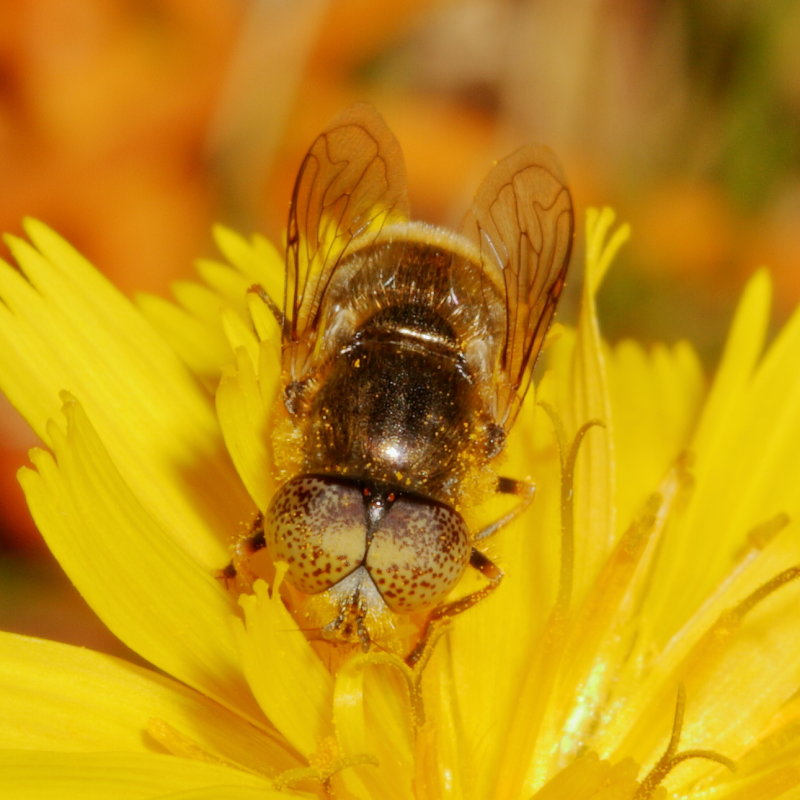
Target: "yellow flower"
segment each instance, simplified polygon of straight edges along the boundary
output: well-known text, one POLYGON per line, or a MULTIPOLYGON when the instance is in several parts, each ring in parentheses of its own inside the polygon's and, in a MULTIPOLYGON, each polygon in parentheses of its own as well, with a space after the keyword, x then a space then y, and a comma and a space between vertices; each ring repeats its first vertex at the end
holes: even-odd
MULTIPOLYGON (((258 282, 280 297, 281 260, 266 242, 217 233, 228 264, 200 263, 202 282, 176 286, 177 305, 149 296, 130 304, 61 239, 37 222, 26 224, 30 241, 9 242, 23 275, 6 265, 0 271, 0 385, 45 442, 20 475, 35 521, 73 582, 112 632, 159 670, 147 670, 98 653, 9 634, 0 635, 0 785, 12 797, 107 798, 488 798, 632 800, 667 797, 740 799, 800 797, 800 618, 798 614, 800 442, 800 314, 795 316, 763 355, 770 289, 767 273, 757 272, 744 293, 721 365, 708 390, 691 346, 608 345, 601 340, 593 300, 626 229, 611 234, 611 213, 589 213, 586 275, 577 329, 556 328, 544 355, 546 372, 526 403, 501 466, 502 474, 536 481, 536 497, 530 509, 485 544, 506 575, 498 591, 452 621, 414 670, 380 648, 334 658, 336 645, 311 641, 277 589, 260 581, 236 604, 217 574, 230 558, 229 543, 267 503, 279 476, 270 436, 278 377, 276 323, 248 286, 258 282)), ((508 507, 493 499, 474 512, 475 525, 508 507)))

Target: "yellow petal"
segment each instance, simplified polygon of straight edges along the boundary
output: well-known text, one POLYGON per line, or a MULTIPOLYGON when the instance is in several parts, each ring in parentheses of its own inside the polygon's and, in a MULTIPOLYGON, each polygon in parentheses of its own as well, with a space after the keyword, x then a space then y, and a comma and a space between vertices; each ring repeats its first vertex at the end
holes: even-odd
MULTIPOLYGON (((278 298, 282 297, 283 261, 272 244, 258 235, 249 242, 229 229, 220 226, 215 229, 215 237, 221 249, 231 260, 231 266, 206 259, 198 261, 196 268, 207 285, 187 281, 177 282, 172 287, 177 303, 173 303, 158 297, 143 295, 138 298, 138 303, 143 312, 189 367, 213 388, 223 367, 231 361, 231 354, 241 342, 232 340, 228 330, 232 319, 239 325, 245 325, 250 287, 256 285, 268 288, 278 298), (222 318, 228 319, 226 329, 221 323, 222 318)), ((257 345, 251 332, 250 339, 257 345)))
POLYGON ((0 748, 47 751, 94 752, 111 750, 130 753, 153 752, 154 740, 146 733, 154 720, 167 724, 209 755, 222 762, 237 763, 266 774, 274 774, 299 766, 271 730, 261 731, 241 717, 227 711, 206 697, 160 674, 112 657, 85 649, 0 632, 0 748))
POLYGON ((557 403, 567 435, 567 448, 581 426, 593 420, 601 422, 603 426, 590 430, 583 443, 575 469, 575 529, 583 532, 584 547, 575 563, 574 576, 574 594, 577 599, 586 591, 587 585, 610 550, 618 534, 615 501, 616 488, 615 429, 617 421, 613 418, 608 380, 608 369, 597 320, 595 297, 615 253, 628 237, 629 231, 624 224, 611 233, 615 216, 609 208, 598 213, 590 208, 587 214, 586 272, 577 331, 573 344, 567 335, 556 343, 556 350, 572 349, 571 364, 558 373, 561 381, 557 403))
POLYGON ((756 273, 747 285, 737 309, 715 380, 706 403, 702 420, 697 432, 695 443, 698 450, 705 451, 714 447, 719 436, 731 418, 739 413, 741 393, 751 376, 763 348, 769 317, 769 307, 771 296, 771 282, 767 272, 763 270, 756 273))
POLYGON ((177 292, 181 306, 156 296, 140 295, 136 300, 143 313, 193 373, 205 381, 210 391, 216 384, 222 366, 230 361, 231 353, 220 322, 220 316, 223 305, 218 295, 205 287, 194 284, 186 284, 187 289, 177 292), (190 285, 193 291, 187 291, 190 285))
POLYGON ((36 470, 23 470, 20 477, 35 520, 56 557, 84 597, 109 628, 130 647, 164 670, 245 715, 260 717, 241 674, 231 626, 232 610, 224 589, 213 572, 182 549, 157 518, 139 502, 111 460, 78 402, 70 399, 65 403, 66 432, 51 424, 49 436, 56 458, 41 450, 32 453, 36 470))
POLYGON ((25 226, 38 250, 20 240, 10 239, 10 246, 30 282, 6 265, 0 265, 0 331, 0 386, 41 437, 48 443, 47 421, 58 414, 60 391, 66 389, 79 399, 126 482, 173 539, 209 567, 224 564, 226 536, 236 528, 240 508, 250 505, 226 456, 209 400, 183 365, 132 304, 59 237, 40 223, 31 221, 25 226))
MULTIPOLYGON (((62 753, 19 751, 0 751, 0 783, 6 796, 28 800, 107 800, 112 797, 118 800, 143 800, 151 798, 182 797, 184 792, 208 791, 207 797, 252 800, 256 797, 272 800, 293 795, 273 790, 267 780, 234 769, 152 753, 62 753)), ((204 794, 191 794, 188 796, 199 798, 204 794)))
POLYGON ((342 775, 343 781, 354 776, 360 779, 368 797, 379 796, 388 800, 400 800, 413 797, 414 753, 414 716, 412 712, 413 676, 410 669, 396 657, 387 654, 371 653, 351 658, 337 671, 334 701, 334 718, 338 740, 345 753, 351 755, 365 754, 374 759, 374 764, 356 768, 359 776, 342 775))
POLYGON ((621 478, 617 483, 616 501, 619 525, 629 524, 680 454, 687 449, 705 394, 705 383, 699 361, 693 349, 684 342, 674 346, 656 345, 648 351, 634 341, 624 341, 612 349, 607 360, 613 419, 620 422, 614 426, 616 467, 621 478))
MULTIPOLYGON (((270 421, 275 403, 275 393, 277 389, 278 369, 256 372, 257 366, 244 348, 236 351, 236 365, 224 371, 217 391, 216 402, 220 424, 227 447, 238 473, 258 508, 266 509, 274 487, 270 448, 270 421)), ((271 346, 268 351, 274 356, 271 346)))
POLYGON ((299 752, 308 757, 317 752, 326 738, 332 735, 331 704, 333 689, 333 680, 304 635, 286 609, 277 592, 271 598, 263 581, 257 581, 254 586, 255 594, 242 596, 240 600, 245 616, 245 624, 237 626, 244 670, 253 692, 265 714, 273 724, 299 752))
POLYGON ((316 795, 312 793, 288 790, 270 790, 265 793, 263 788, 247 787, 211 786, 213 787, 196 790, 182 791, 177 794, 170 794, 169 797, 160 796, 159 800, 263 800, 286 800, 292 798, 306 798, 306 800, 316 800, 316 795))
MULTIPOLYGON (((262 236, 254 235, 249 242, 238 234, 223 226, 216 226, 213 232, 216 243, 222 253, 241 275, 247 286, 257 284, 267 291, 273 298, 282 298, 284 281, 284 260, 273 244, 262 236)), ((215 275, 206 270, 204 265, 201 269, 201 274, 210 285, 225 296, 238 298, 240 302, 245 302, 245 294, 241 290, 241 283, 234 283, 230 276, 224 278, 219 271, 215 275)))
MULTIPOLYGON (((468 641, 470 633, 458 619, 454 636, 462 636, 453 665, 460 699, 459 712, 468 723, 465 730, 481 742, 480 763, 489 765, 477 774, 478 794, 497 791, 497 796, 512 796, 538 784, 549 773, 550 739, 558 731, 549 720, 554 710, 549 708, 558 674, 565 627, 553 610, 559 584, 562 532, 561 474, 551 424, 546 415, 538 414, 533 421, 551 432, 538 438, 542 444, 541 461, 529 448, 528 461, 535 472, 537 491, 531 510, 520 520, 518 532, 511 525, 498 537, 497 548, 514 547, 512 553, 498 562, 510 572, 497 592, 469 613, 474 627, 472 646, 468 641), (485 735, 499 717, 502 721, 503 740, 485 735), (514 677, 507 681, 497 680, 499 671, 514 677), (550 575, 539 579, 539 570, 549 570, 550 575), (490 625, 485 618, 491 613, 494 617, 490 625)), ((574 531, 582 532, 573 568, 568 571, 573 587, 560 602, 574 605, 584 597, 615 539, 615 469, 613 427, 606 363, 594 310, 594 294, 608 265, 609 253, 619 246, 626 232, 607 237, 614 215, 607 213, 591 221, 587 251, 587 277, 577 335, 561 330, 549 346, 548 364, 555 368, 551 378, 537 387, 537 399, 553 408, 565 432, 561 446, 564 457, 580 427, 593 420, 601 420, 606 427, 588 431, 579 452, 574 483, 574 531)), ((523 443, 529 431, 519 430, 523 443)))
MULTIPOLYGON (((553 601, 558 576, 552 561, 543 557, 559 539, 559 476, 534 458, 530 459, 537 485, 535 498, 529 511, 480 547, 505 573, 498 590, 473 608, 455 618, 446 639, 439 644, 426 670, 439 673, 442 695, 434 701, 451 722, 443 726, 443 734, 453 725, 460 739, 474 743, 475 751, 463 752, 449 743, 440 742, 436 748, 453 759, 447 770, 447 782, 471 787, 475 797, 491 796, 500 784, 507 793, 522 777, 512 775, 513 765, 526 764, 547 693, 546 680, 538 668, 543 655, 541 639, 553 601), (500 725, 503 736, 488 735, 500 725), (539 580, 539 573, 550 570, 547 580, 539 580)), ((549 425, 543 413, 538 421, 549 425)), ((498 788, 496 797, 506 796, 498 788)))
MULTIPOLYGON (((631 800, 638 785, 636 781, 637 766, 633 761, 627 760, 614 764, 598 758, 595 754, 590 752, 577 759, 553 778, 533 796, 532 800, 565 800, 572 798, 583 800, 631 800)), ((662 788, 651 799, 658 800, 666 795, 662 788)))
MULTIPOLYGON (((689 445, 693 460, 691 471, 695 487, 687 508, 667 539, 660 569, 653 579, 653 622, 662 626, 663 636, 671 636, 678 621, 689 618, 700 600, 730 572, 732 561, 747 545, 750 530, 781 513, 795 520, 800 514, 800 497, 794 488, 800 480, 800 464, 795 453, 800 439, 800 416, 796 412, 800 399, 800 374, 796 366, 800 351, 800 315, 796 314, 758 367, 754 366, 764 336, 770 285, 765 273, 757 273, 746 289, 739 308, 723 362, 716 377, 694 441, 689 445)), ((731 597, 722 601, 730 605, 800 557, 800 545, 795 534, 787 530, 768 546, 731 597)))

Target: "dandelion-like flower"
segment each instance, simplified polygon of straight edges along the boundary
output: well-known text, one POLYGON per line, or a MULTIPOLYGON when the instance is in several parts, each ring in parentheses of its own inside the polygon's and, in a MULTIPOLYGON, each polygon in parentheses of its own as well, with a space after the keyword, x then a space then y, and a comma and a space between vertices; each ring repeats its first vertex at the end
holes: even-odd
MULTIPOLYGON (((221 798, 597 798, 790 798, 800 784, 800 660, 798 492, 800 314, 794 316, 763 356, 770 288, 766 272, 757 273, 744 292, 721 364, 709 389, 691 346, 607 345, 600 336, 593 299, 625 232, 606 211, 588 215, 586 275, 578 326, 554 330, 543 357, 544 371, 509 440, 502 472, 537 483, 536 498, 527 510, 486 544, 507 577, 489 598, 451 620, 414 668, 379 647, 333 659, 337 644, 313 641, 276 585, 259 581, 236 604, 218 573, 230 559, 229 542, 268 501, 275 485, 269 430, 279 381, 277 325, 249 286, 260 283, 275 296, 283 265, 268 243, 217 231, 227 263, 200 263, 201 282, 176 286, 177 304, 146 296, 133 306, 60 238, 38 222, 27 223, 29 241, 9 240, 21 272, 5 265, 0 272, 0 385, 45 443, 20 475, 34 518, 67 574, 107 626, 158 671, 82 649, 10 634, 0 635, 0 785, 14 797, 221 798)), ((476 513, 490 521, 508 509, 493 498, 476 513)))

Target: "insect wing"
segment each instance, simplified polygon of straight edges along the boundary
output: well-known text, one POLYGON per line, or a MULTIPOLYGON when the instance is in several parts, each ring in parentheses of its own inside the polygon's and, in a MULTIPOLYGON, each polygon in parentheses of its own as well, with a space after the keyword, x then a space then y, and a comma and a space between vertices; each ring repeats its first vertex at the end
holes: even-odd
POLYGON ((294 188, 288 222, 285 294, 284 299, 284 368, 295 380, 303 376, 320 331, 320 312, 326 290, 343 258, 355 243, 366 244, 389 222, 408 219, 408 207, 404 161, 399 145, 380 115, 370 105, 358 104, 339 114, 316 139, 302 162, 294 188))
POLYGON ((573 239, 574 223, 571 197, 558 160, 549 148, 541 145, 532 145, 520 149, 498 163, 484 180, 477 192, 472 209, 462 224, 462 232, 477 245, 486 278, 501 287, 505 302, 505 329, 497 363, 494 383, 496 392, 496 421, 508 430, 512 425, 529 384, 533 367, 552 319, 563 287, 573 239))

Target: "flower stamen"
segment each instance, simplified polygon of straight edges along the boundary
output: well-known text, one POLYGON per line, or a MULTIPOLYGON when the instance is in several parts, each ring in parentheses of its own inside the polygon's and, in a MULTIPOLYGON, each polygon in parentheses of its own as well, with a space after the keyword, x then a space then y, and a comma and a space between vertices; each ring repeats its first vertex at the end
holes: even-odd
POLYGON ((558 592, 555 609, 563 615, 568 608, 571 599, 574 577, 575 544, 574 523, 574 481, 575 467, 581 444, 589 430, 594 427, 605 428, 605 423, 598 419, 592 419, 584 423, 577 431, 568 450, 566 444, 566 433, 561 420, 554 408, 546 402, 540 402, 540 405, 547 414, 554 429, 561 467, 561 565, 558 592))
POLYGON ((716 762, 726 767, 732 771, 736 770, 735 762, 714 750, 692 749, 678 752, 685 713, 686 699, 685 686, 679 685, 671 736, 665 752, 642 781, 631 800, 650 800, 654 795, 655 790, 659 787, 669 773, 682 762, 694 758, 700 758, 716 762))
POLYGON ((779 589, 800 577, 800 565, 796 565, 781 572, 755 590, 721 617, 720 621, 724 620, 730 624, 737 624, 758 604, 779 589))
POLYGON ((735 577, 741 574, 748 565, 775 540, 779 533, 787 527, 791 521, 790 516, 783 511, 774 516, 759 523, 748 530, 744 541, 734 556, 734 567, 723 584, 725 590, 735 577))
POLYGON ((577 458, 581 445, 590 428, 597 427, 605 428, 605 423, 598 419, 593 419, 584 423, 577 431, 565 459, 562 460, 561 503, 561 539, 562 543, 561 558, 561 568, 557 601, 557 607, 566 612, 571 600, 574 576, 575 541, 574 524, 574 477, 577 458))
POLYGON ((773 517, 757 525, 748 532, 747 537, 747 543, 749 548, 760 551, 765 549, 770 542, 790 523, 790 516, 784 512, 780 512, 773 517))
POLYGON ((338 758, 322 767, 310 766, 297 768, 285 771, 273 781, 274 788, 279 791, 285 789, 292 788, 306 781, 310 781, 322 784, 326 791, 326 796, 333 797, 330 783, 333 776, 345 769, 365 765, 378 766, 379 762, 375 757, 368 754, 360 754, 338 758))
MULTIPOLYGON (((706 608, 711 608, 731 591, 731 587, 753 561, 777 536, 790 522, 789 516, 782 512, 748 530, 745 542, 735 557, 733 568, 707 597, 698 613, 702 614, 706 608)), ((706 632, 703 641, 717 645, 742 622, 743 617, 759 602, 764 599, 777 589, 797 576, 796 567, 777 575, 735 606, 722 612, 706 632)), ((680 630, 672 639, 677 643, 685 633, 680 630)), ((692 621, 688 621, 685 625, 690 626, 692 621)))
POLYGON ((153 718, 148 721, 145 731, 150 737, 170 754, 179 757, 210 764, 229 767, 255 775, 269 775, 269 772, 260 772, 247 767, 240 763, 225 759, 211 753, 196 742, 181 732, 164 720, 157 718, 153 718))

